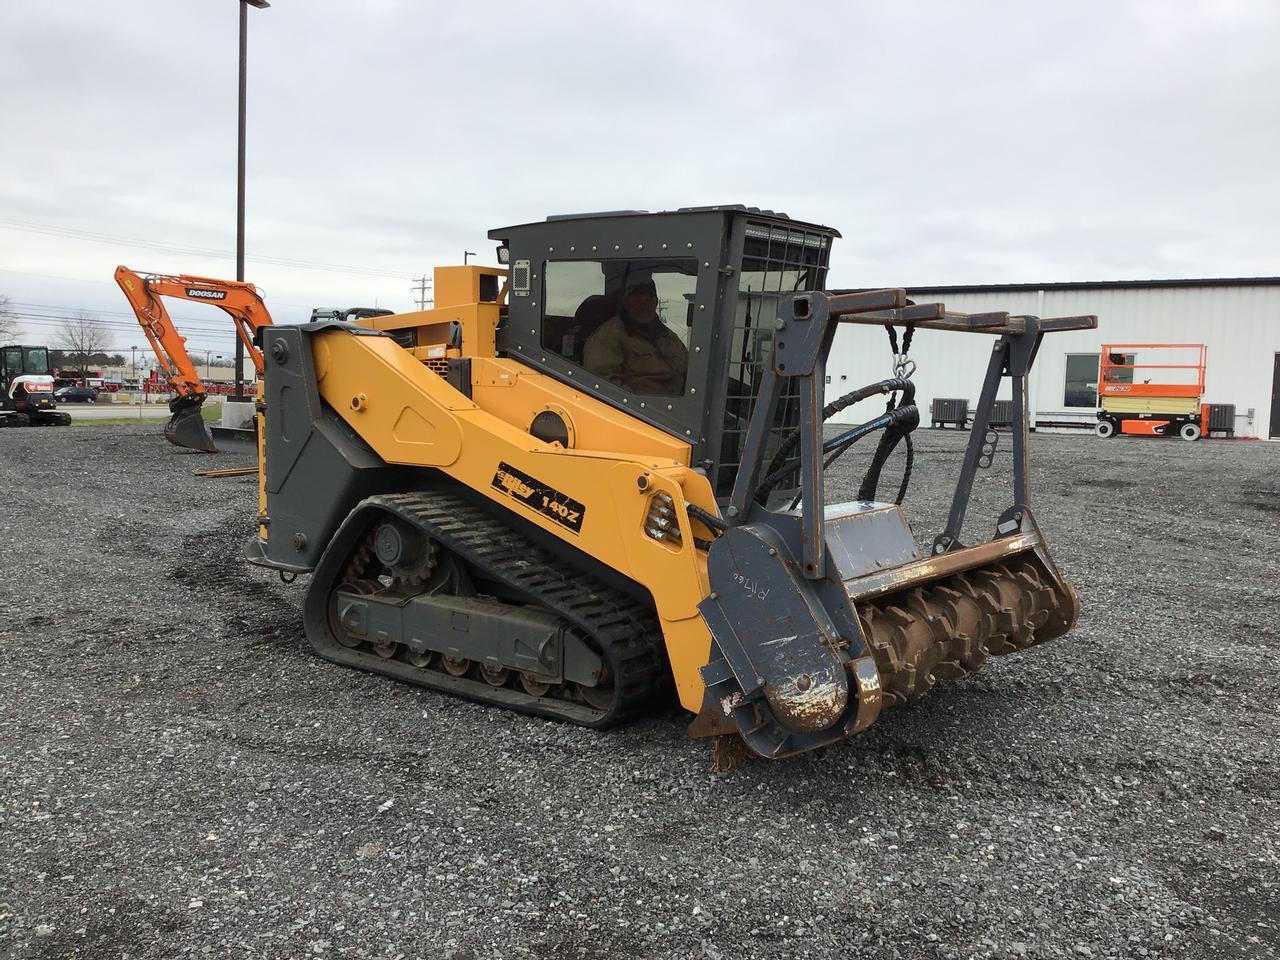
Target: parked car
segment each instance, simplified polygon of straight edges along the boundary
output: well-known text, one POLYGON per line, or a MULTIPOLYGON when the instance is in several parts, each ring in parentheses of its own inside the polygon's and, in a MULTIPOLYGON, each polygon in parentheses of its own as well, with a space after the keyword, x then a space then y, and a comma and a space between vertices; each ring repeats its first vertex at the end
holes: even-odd
POLYGON ((78 386, 65 386, 54 391, 54 398, 56 402, 64 403, 77 402, 97 402, 98 391, 90 387, 78 386))

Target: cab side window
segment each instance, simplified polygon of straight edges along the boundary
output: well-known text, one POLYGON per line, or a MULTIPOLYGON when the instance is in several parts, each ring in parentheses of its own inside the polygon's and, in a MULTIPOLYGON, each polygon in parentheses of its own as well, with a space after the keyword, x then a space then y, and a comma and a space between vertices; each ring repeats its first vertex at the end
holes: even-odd
POLYGON ((697 284, 697 260, 640 259, 599 261, 548 261, 543 264, 544 289, 541 344, 545 348, 630 392, 643 395, 680 396, 685 390, 688 366, 688 345, 697 284))

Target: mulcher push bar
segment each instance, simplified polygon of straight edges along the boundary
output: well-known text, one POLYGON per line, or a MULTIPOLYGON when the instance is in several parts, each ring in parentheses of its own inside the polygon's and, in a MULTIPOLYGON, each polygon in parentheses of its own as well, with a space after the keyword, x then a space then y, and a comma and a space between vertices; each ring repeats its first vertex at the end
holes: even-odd
POLYGON ((822 412, 826 362, 836 330, 840 322, 888 326, 910 322, 917 328, 998 335, 993 348, 945 531, 934 540, 933 553, 944 553, 959 546, 958 539, 1000 379, 1008 375, 1012 381, 1014 430, 1013 435, 1015 508, 1028 505, 1028 460, 1029 420, 1026 378, 1044 332, 1096 328, 1096 316, 1081 316, 1044 319, 1000 313, 967 314, 946 311, 941 303, 909 305, 904 288, 857 292, 805 292, 781 302, 774 326, 773 346, 747 432, 742 461, 726 513, 729 525, 741 525, 768 509, 754 498, 770 425, 774 423, 784 378, 799 379, 800 427, 800 499, 802 511, 802 573, 809 579, 821 579, 826 571, 822 530, 824 516, 822 412))

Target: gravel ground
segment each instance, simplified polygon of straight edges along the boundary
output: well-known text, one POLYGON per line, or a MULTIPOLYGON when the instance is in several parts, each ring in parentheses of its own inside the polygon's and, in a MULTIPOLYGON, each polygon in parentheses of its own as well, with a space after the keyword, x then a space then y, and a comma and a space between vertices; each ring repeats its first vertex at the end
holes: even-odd
MULTIPOLYGON (((165 445, 155 425, 5 432, 0 437, 0 484, 8 493, 0 600, 0 957, 505 957, 1272 957, 1280 954, 1280 750, 1277 556, 1280 552, 1280 447, 1263 443, 1035 437, 1037 515, 1084 600, 1084 619, 1069 638, 1007 659, 882 718, 866 735, 812 755, 712 775, 707 744, 686 739, 683 717, 672 711, 605 734, 499 712, 325 664, 310 655, 299 624, 303 581, 290 587, 238 560, 256 498, 252 479, 194 479, 193 468, 237 465, 243 458, 197 456, 165 445)), ((934 534, 965 435, 921 430, 910 507, 920 537, 934 534)), ((977 485, 975 537, 997 512, 1008 449, 977 485)), ((851 493, 855 464, 831 478, 833 498, 851 493)))

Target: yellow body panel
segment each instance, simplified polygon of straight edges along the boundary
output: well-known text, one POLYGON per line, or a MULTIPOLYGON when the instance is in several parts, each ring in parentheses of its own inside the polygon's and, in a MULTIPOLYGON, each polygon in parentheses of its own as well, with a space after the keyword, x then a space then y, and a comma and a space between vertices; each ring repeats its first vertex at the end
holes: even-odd
POLYGON ((481 276, 488 275, 505 278, 507 270, 475 266, 451 267, 437 267, 434 272, 434 309, 363 319, 360 324, 376 330, 389 331, 420 327, 417 342, 422 345, 448 342, 452 323, 460 324, 462 342, 467 345, 466 353, 471 356, 492 357, 495 353, 495 334, 499 319, 501 306, 499 302, 480 302, 481 276))
POLYGON ((704 688, 698 670, 709 657, 710 635, 696 607, 709 591, 705 557, 694 548, 693 538, 710 536, 680 511, 682 546, 648 538, 643 527, 652 494, 663 490, 678 502, 693 502, 715 513, 714 494, 705 476, 688 468, 690 447, 587 396, 509 361, 477 362, 485 377, 505 371, 515 375, 516 385, 476 387, 476 400, 469 400, 389 338, 355 336, 338 330, 317 334, 312 344, 320 395, 386 462, 436 468, 650 590, 659 617, 680 700, 691 712, 701 709, 704 688), (496 477, 504 462, 584 505, 581 530, 577 533, 510 495, 496 477), (537 440, 527 432, 526 414, 541 402, 555 400, 573 411, 577 443, 572 451, 537 440), (523 426, 482 407, 491 403, 523 426), (608 449, 590 449, 587 440, 609 442, 608 449))
POLYGON ((1100 408, 1103 412, 1120 413, 1145 413, 1179 415, 1198 415, 1200 407, 1199 396, 1186 398, 1170 397, 1103 396, 1100 408))
POLYGON ((472 396, 478 405, 514 426, 526 431, 537 414, 552 409, 566 420, 574 439, 573 446, 578 449, 611 450, 649 460, 673 460, 687 466, 690 462, 691 446, 597 399, 515 361, 489 358, 472 358, 472 396))

